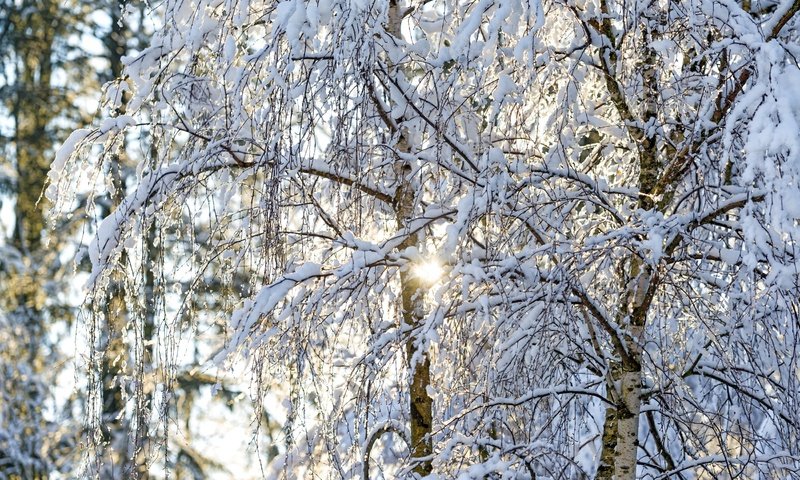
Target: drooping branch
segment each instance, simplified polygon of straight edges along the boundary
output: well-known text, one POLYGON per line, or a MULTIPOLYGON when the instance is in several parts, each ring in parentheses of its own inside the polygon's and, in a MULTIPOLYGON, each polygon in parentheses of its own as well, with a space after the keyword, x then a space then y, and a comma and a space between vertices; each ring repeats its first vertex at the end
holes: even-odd
POLYGON ((363 480, 370 480, 369 472, 370 468, 370 457, 373 446, 382 436, 388 433, 393 433, 399 436, 404 442, 411 452, 411 445, 408 433, 403 425, 395 421, 386 421, 375 428, 367 435, 367 439, 363 447, 362 474, 363 480))

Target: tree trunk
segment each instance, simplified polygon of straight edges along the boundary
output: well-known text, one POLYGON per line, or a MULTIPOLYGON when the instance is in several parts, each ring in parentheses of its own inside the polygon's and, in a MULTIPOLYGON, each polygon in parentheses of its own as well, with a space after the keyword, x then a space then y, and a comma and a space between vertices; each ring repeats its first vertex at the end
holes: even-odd
MULTIPOLYGON (((635 480, 639 444, 638 435, 642 388, 642 352, 647 314, 658 283, 657 276, 650 265, 645 263, 639 254, 633 253, 627 259, 628 269, 621 277, 620 289, 624 294, 623 299, 617 310, 616 324, 626 329, 624 346, 625 352, 616 347, 615 355, 621 360, 609 372, 609 390, 615 406, 608 409, 604 423, 603 446, 597 478, 603 480, 635 480)), ((662 168, 658 146, 653 132, 642 126, 658 123, 658 73, 655 67, 656 55, 653 49, 649 47, 644 49, 639 63, 644 90, 640 105, 641 119, 637 121, 620 86, 620 79, 615 76, 616 66, 609 63, 605 68, 607 87, 620 116, 628 122, 628 133, 637 146, 639 169, 639 189, 638 208, 645 211, 657 209, 654 193, 662 168)), ((614 34, 608 19, 602 19, 603 32, 614 44, 614 34)), ((641 33, 644 38, 654 39, 645 21, 641 33)), ((601 6, 604 14, 608 13, 607 3, 603 2, 601 6)), ((644 12, 645 18, 654 12, 644 12)), ((612 58, 618 58, 615 51, 612 58)))
MULTIPOLYGON (((425 352, 419 352, 416 342, 417 338, 412 332, 406 342, 406 357, 411 376, 409 391, 409 401, 411 453, 413 458, 424 458, 415 467, 413 471, 423 476, 432 472, 432 466, 429 457, 433 454, 431 434, 433 402, 428 393, 430 382, 430 360, 425 352), (418 356, 418 362, 413 360, 418 356)), ((408 265, 400 274, 403 324, 412 330, 418 327, 424 316, 424 290, 408 265)), ((408 176, 412 170, 398 157, 395 165, 399 183, 395 196, 396 213, 398 226, 401 230, 406 228, 414 209, 415 198, 414 191, 408 176)), ((401 250, 411 247, 420 248, 420 240, 418 234, 412 233, 400 246, 401 250)), ((402 134, 396 146, 398 151, 406 154, 410 147, 402 134)))
MULTIPOLYGON (((418 362, 414 363, 413 359, 419 352, 415 344, 416 336, 412 334, 406 342, 406 356, 411 375, 411 379, 409 391, 410 401, 409 405, 411 453, 414 458, 424 458, 414 467, 414 472, 423 475, 431 474, 432 468, 431 462, 428 458, 432 453, 432 441, 431 437, 433 400, 429 395, 427 388, 430 384, 430 360, 425 352, 421 354, 418 362)), ((401 275, 403 314, 403 323, 412 328, 418 326, 422 316, 422 297, 424 293, 410 271, 403 271, 401 275)))
POLYGON ((16 54, 14 77, 14 99, 10 102, 14 128, 13 140, 17 175, 15 213, 15 224, 11 243, 24 260, 21 267, 13 267, 9 272, 9 297, 13 297, 15 324, 20 328, 13 333, 24 347, 10 351, 10 361, 18 374, 7 380, 13 386, 20 403, 11 407, 16 423, 24 425, 15 441, 22 451, 14 453, 13 459, 0 465, 0 477, 40 479, 47 478, 49 467, 44 436, 47 429, 43 413, 43 405, 45 401, 36 385, 38 381, 49 382, 45 356, 47 341, 45 331, 47 295, 43 287, 46 268, 42 260, 46 252, 42 244, 42 234, 45 228, 45 214, 46 202, 42 197, 50 162, 49 155, 53 140, 48 131, 48 126, 57 114, 58 109, 51 104, 53 93, 51 82, 56 31, 52 24, 56 21, 58 3, 44 2, 31 11, 30 5, 24 3, 16 10, 7 13, 17 32, 33 32, 15 37, 13 47, 16 54), (16 459, 25 459, 20 464, 16 459))
MULTIPOLYGON (((627 352, 617 352, 622 359, 610 368, 609 377, 608 395, 613 401, 615 405, 607 409, 602 438, 602 451, 597 476, 597 480, 634 480, 636 476, 636 469, 638 454, 638 436, 642 389, 642 346, 644 342, 644 325, 647 311, 656 283, 646 268, 641 273, 633 276, 635 286, 627 290, 627 306, 622 308, 622 312, 632 312, 628 315, 630 323, 627 334, 627 352), (643 287, 644 292, 636 290, 643 287)), ((634 256, 632 270, 640 269, 638 258, 634 256)))
MULTIPOLYGON (((417 337, 412 332, 406 343, 406 357, 411 377, 409 389, 409 403, 411 455, 416 459, 420 459, 412 471, 422 476, 432 473, 432 464, 430 458, 433 452, 431 433, 432 429, 433 401, 428 392, 430 381, 430 360, 426 352, 420 352, 416 344, 417 337), (415 363, 414 357, 419 357, 415 363)), ((424 315, 424 291, 419 281, 407 267, 400 273, 403 323, 410 329, 418 328, 424 315)), ((413 216, 416 199, 410 177, 411 169, 404 159, 399 156, 395 160, 395 170, 398 182, 394 200, 398 228, 402 230, 408 227, 408 222, 413 216)), ((389 5, 387 31, 397 38, 401 38, 401 25, 404 11, 398 0, 390 0, 389 5)), ((400 154, 411 152, 405 132, 401 130, 399 139, 395 147, 400 154)), ((412 234, 400 245, 400 249, 411 247, 420 248, 420 240, 418 234, 412 234)))

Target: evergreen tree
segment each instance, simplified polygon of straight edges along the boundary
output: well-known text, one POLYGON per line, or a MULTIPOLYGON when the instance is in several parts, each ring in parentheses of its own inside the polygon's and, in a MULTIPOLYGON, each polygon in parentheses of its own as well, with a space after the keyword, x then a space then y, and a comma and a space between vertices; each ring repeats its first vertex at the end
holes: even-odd
POLYGON ((46 233, 46 213, 49 203, 43 195, 53 152, 77 119, 86 120, 70 105, 87 83, 75 81, 85 63, 69 38, 80 34, 80 19, 85 12, 75 2, 17 2, 3 1, 0 14, 0 63, 3 67, 0 79, 0 110, 9 121, 2 133, 3 201, 13 206, 13 227, 2 235, 3 254, 0 258, 0 282, 3 292, 0 302, 0 383, 3 391, 0 405, 0 475, 11 478, 47 478, 51 471, 70 468, 65 453, 75 447, 74 429, 69 429, 70 412, 63 399, 54 398, 51 387, 56 381, 58 370, 51 367, 64 363, 58 343, 59 329, 53 330, 54 325, 64 326, 72 320, 62 276, 69 265, 62 264, 63 235, 46 233), (45 409, 56 412, 55 416, 43 414, 45 409))

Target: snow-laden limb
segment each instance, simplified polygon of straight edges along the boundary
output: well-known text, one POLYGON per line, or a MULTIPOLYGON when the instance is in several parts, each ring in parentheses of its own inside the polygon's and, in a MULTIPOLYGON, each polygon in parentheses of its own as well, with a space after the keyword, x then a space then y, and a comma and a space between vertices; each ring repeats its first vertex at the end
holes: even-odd
MULTIPOLYGON (((266 341, 275 332, 274 328, 263 327, 257 333, 254 329, 255 324, 261 319, 272 314, 273 312, 294 287, 323 276, 320 264, 310 263, 305 263, 271 284, 262 288, 256 295, 253 300, 246 300, 244 305, 231 315, 231 324, 234 334, 231 341, 232 352, 248 343, 252 342, 257 344, 266 341)), ((227 354, 223 352, 223 358, 227 354)))
POLYGON ((738 457, 721 454, 708 456, 685 462, 654 477, 654 479, 669 479, 688 471, 701 470, 708 472, 724 472, 733 470, 743 475, 748 475, 746 466, 751 464, 762 465, 768 469, 774 469, 777 475, 782 471, 795 471, 800 458, 787 452, 775 452, 777 453, 751 456, 751 455, 738 457))
POLYGON ((87 282, 87 289, 91 290, 97 288, 102 281, 103 274, 113 267, 115 259, 125 247, 125 240, 135 234, 141 220, 155 214, 166 200, 174 198, 169 194, 181 188, 186 180, 195 178, 199 175, 216 172, 221 169, 231 167, 231 163, 224 159, 198 163, 192 162, 173 165, 157 169, 144 175, 135 191, 127 195, 117 208, 101 222, 88 248, 88 253, 93 268, 87 282))
MULTIPOLYGON (((57 182, 59 177, 64 174, 64 168, 69 158, 73 155, 79 144, 85 140, 93 131, 89 129, 80 129, 72 132, 57 151, 54 159, 51 165, 51 169, 48 175, 51 181, 57 182)), ((57 200, 56 192, 50 191, 47 196, 52 202, 57 200)))
POLYGON ((363 452, 363 466, 361 476, 362 480, 369 480, 370 476, 370 455, 375 444, 383 435, 390 434, 396 434, 409 446, 409 434, 406 427, 401 422, 394 420, 387 420, 377 425, 367 434, 365 442, 361 448, 363 452))
POLYGON ((44 195, 60 209, 66 209, 65 204, 69 204, 79 191, 88 187, 85 183, 81 182, 76 186, 73 170, 82 166, 75 159, 84 155, 92 145, 99 144, 116 135, 123 133, 127 128, 136 125, 133 117, 124 115, 104 119, 98 127, 90 129, 80 129, 73 131, 56 152, 47 175, 49 183, 44 195))

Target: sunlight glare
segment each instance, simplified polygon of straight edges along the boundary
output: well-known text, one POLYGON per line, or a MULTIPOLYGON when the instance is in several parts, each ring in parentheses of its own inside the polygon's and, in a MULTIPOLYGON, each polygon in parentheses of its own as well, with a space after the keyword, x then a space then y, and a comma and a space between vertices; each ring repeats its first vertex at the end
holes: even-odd
POLYGON ((435 260, 427 260, 418 264, 413 267, 414 275, 423 283, 427 285, 432 285, 438 281, 442 276, 444 272, 441 264, 435 260))

